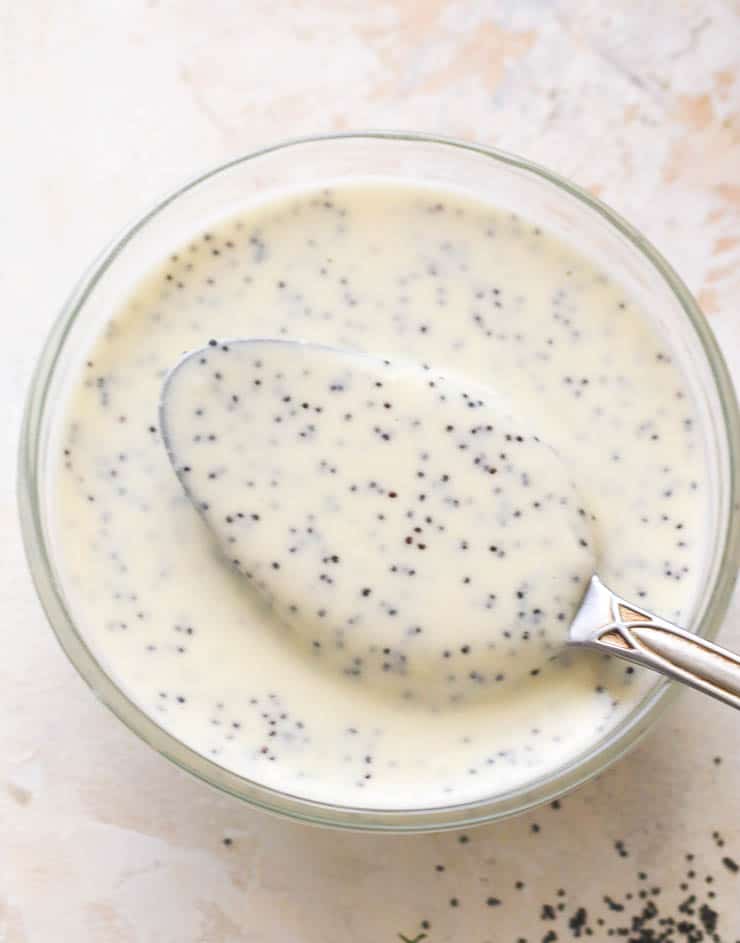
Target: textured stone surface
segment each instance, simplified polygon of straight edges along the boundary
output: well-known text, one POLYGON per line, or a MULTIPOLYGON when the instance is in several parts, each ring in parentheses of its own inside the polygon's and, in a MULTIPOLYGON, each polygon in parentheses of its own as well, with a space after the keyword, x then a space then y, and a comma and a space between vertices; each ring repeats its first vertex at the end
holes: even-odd
MULTIPOLYGON (((57 3, 35 0, 0 11, 5 116, 4 280, 6 340, 0 382, 0 417, 5 430, 17 428, 25 388, 42 339, 72 282, 106 239, 161 192, 202 167, 264 143, 309 132, 362 127, 411 128, 470 138, 518 152, 572 177, 627 216, 657 244, 699 297, 734 371, 740 377, 740 9, 733 0, 660 0, 652 4, 522 0, 513 5, 443 0, 268 2, 57 3)), ((618 899, 641 868, 665 889, 659 901, 673 915, 686 868, 715 875, 717 928, 725 941, 740 938, 740 876, 721 864, 721 856, 740 858, 738 716, 689 692, 629 758, 552 809, 473 832, 465 844, 456 835, 396 838, 323 832, 275 820, 212 792, 165 763, 100 707, 60 653, 36 601, 21 553, 14 506, 14 437, 6 434, 0 482, 0 563, 6 648, 0 667, 0 941, 14 943, 72 940, 114 943, 229 943, 248 941, 380 943, 427 932, 429 941, 539 941, 554 926, 561 941, 572 932, 542 917, 542 902, 556 903, 560 886, 595 915, 606 893, 618 899), (613 847, 622 839, 629 858, 613 847)), ((740 609, 736 600, 722 637, 740 648, 740 609)))

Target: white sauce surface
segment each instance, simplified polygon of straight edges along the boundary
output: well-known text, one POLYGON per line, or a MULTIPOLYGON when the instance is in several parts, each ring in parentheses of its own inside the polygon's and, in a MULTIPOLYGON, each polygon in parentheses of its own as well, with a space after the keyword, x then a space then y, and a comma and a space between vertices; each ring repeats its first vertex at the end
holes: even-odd
POLYGON ((318 670, 327 666, 361 686, 381 687, 385 695, 441 707, 494 696, 493 689, 538 676, 549 661, 563 651, 569 626, 596 564, 586 510, 582 506, 571 475, 554 450, 512 415, 510 405, 492 391, 458 383, 432 370, 311 344, 267 340, 218 342, 187 356, 166 379, 159 425, 175 471, 216 538, 226 563, 237 569, 264 598, 297 646, 311 654, 318 670))
MULTIPOLYGON (((522 426, 556 447, 589 514, 587 547, 566 566, 586 567, 595 549, 598 573, 619 593, 678 621, 689 622, 703 569, 704 464, 688 390, 651 326, 616 286, 578 255, 531 224, 456 194, 400 185, 357 183, 326 191, 281 197, 223 223, 181 248, 138 286, 94 348, 67 407, 54 522, 66 597, 88 644, 124 691, 174 735, 216 762, 269 786, 328 802, 398 808, 458 802, 496 793, 546 775, 591 747, 635 706, 650 682, 635 669, 579 652, 545 660, 546 646, 564 635, 557 608, 541 588, 542 560, 524 553, 506 562, 506 585, 489 588, 506 612, 525 611, 539 642, 515 646, 510 661, 520 663, 511 684, 452 683, 452 699, 422 696, 421 678, 441 681, 427 636, 419 674, 374 670, 352 674, 336 646, 331 658, 316 658, 312 634, 295 622, 302 645, 240 571, 224 563, 222 549, 185 495, 169 463, 159 432, 158 405, 163 378, 184 352, 222 338, 261 336, 299 338, 422 365, 505 396, 522 426), (512 610, 520 583, 546 601, 512 610), (403 697, 409 681, 419 696, 403 697)), ((483 586, 492 575, 479 552, 470 573, 445 542, 444 531, 435 537, 434 567, 453 567, 439 587, 439 605, 424 611, 420 594, 403 599, 398 573, 382 573, 381 554, 373 555, 372 586, 356 571, 341 580, 341 619, 355 615, 353 592, 367 587, 386 615, 364 608, 361 641, 353 657, 367 657, 374 627, 385 641, 408 647, 403 631, 419 624, 448 628, 436 611, 445 598, 456 612, 462 603, 485 676, 498 672, 483 650, 486 629, 483 586), (415 618, 399 630, 387 610, 404 603, 415 618)), ((333 554, 315 544, 294 588, 307 605, 321 571, 336 580, 341 565, 314 566, 333 554)), ((441 487, 435 492, 433 522, 450 528, 453 512, 441 487)), ((530 529, 530 514, 521 518, 525 541, 547 540, 553 528, 530 529)), ((307 509, 281 504, 281 527, 307 509)), ((512 476, 506 494, 511 507, 525 501, 512 476)), ((300 473, 283 441, 280 470, 300 473)), ((394 510, 392 538, 413 536, 394 510)), ((392 404, 411 418, 413 395, 405 393, 392 404)), ((359 517, 366 527, 376 497, 368 492, 359 517)), ((473 540, 481 535, 475 515, 461 510, 473 540)), ((269 583, 268 591, 290 606, 285 585, 269 583)), ((270 510, 269 483, 260 493, 260 516, 270 510)), ((395 555, 409 569, 413 554, 405 543, 395 555)), ((307 466, 312 498, 320 468, 307 466)), ((467 484, 464 495, 478 502, 480 493, 467 484)), ((403 454, 410 457, 415 442, 407 436, 403 454)), ((330 471, 322 497, 332 498, 330 471)), ((377 459, 368 444, 367 467, 377 459)))

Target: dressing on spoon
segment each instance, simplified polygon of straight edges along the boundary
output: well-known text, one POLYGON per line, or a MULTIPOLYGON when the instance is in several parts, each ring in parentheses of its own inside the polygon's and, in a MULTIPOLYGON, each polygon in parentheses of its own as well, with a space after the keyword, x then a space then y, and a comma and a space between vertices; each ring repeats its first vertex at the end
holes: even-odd
POLYGON ((566 644, 568 631, 595 566, 594 537, 568 470, 554 450, 516 420, 505 398, 421 366, 394 362, 317 345, 271 340, 215 342, 186 356, 168 377, 162 397, 161 426, 173 466, 189 496, 204 516, 224 556, 273 607, 277 631, 284 631, 319 667, 344 675, 351 683, 371 685, 399 697, 434 706, 482 698, 528 677, 534 684, 541 669, 566 644))
POLYGON ((740 709, 740 657, 644 610, 608 590, 596 575, 586 512, 557 453, 514 419, 504 400, 492 392, 462 385, 423 366, 399 364, 319 345, 273 340, 213 342, 188 356, 167 376, 161 408, 161 426, 172 462, 189 495, 208 522, 226 558, 263 595, 293 639, 319 663, 353 680, 432 706, 475 699, 526 677, 537 678, 544 663, 569 642, 616 655, 661 672, 740 709))

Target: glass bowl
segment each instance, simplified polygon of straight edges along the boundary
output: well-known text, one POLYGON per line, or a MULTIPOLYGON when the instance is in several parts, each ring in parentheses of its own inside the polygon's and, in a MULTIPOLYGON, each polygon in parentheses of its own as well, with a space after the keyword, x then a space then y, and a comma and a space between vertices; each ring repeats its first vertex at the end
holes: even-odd
POLYGON ((91 266, 64 307, 43 349, 29 392, 20 442, 19 506, 25 547, 37 592, 64 651, 95 693, 130 729, 172 762, 216 787, 261 808, 315 824, 393 832, 436 830, 468 826, 516 814, 555 798, 591 778, 635 746, 670 701, 673 690, 667 682, 656 682, 636 708, 594 747, 558 769, 519 788, 473 802, 431 808, 380 810, 323 804, 276 791, 235 774, 194 751, 161 728, 114 684, 78 631, 64 596, 49 527, 51 457, 55 456, 54 435, 70 384, 91 344, 134 281, 190 235, 274 189, 309 186, 356 176, 379 176, 429 182, 466 191, 537 222, 566 241, 616 279, 654 321, 655 328, 683 371, 697 404, 710 475, 710 518, 706 524, 715 538, 708 550, 702 593, 691 629, 711 639, 717 633, 732 591, 740 558, 740 519, 737 512, 740 427, 737 404, 727 369, 704 317, 680 278, 642 235, 602 203, 568 181, 518 157, 466 143, 405 133, 355 133, 292 140, 236 159, 203 174, 168 195, 120 235, 91 266))

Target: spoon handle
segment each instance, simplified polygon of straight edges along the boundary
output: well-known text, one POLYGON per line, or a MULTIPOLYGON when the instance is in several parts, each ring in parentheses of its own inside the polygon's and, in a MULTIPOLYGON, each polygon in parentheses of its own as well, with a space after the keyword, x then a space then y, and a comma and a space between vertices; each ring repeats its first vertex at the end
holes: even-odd
POLYGON ((571 626, 569 640, 571 644, 584 645, 652 669, 670 678, 691 686, 740 710, 740 656, 654 615, 615 594, 605 586, 597 576, 593 576, 580 608, 571 626))

